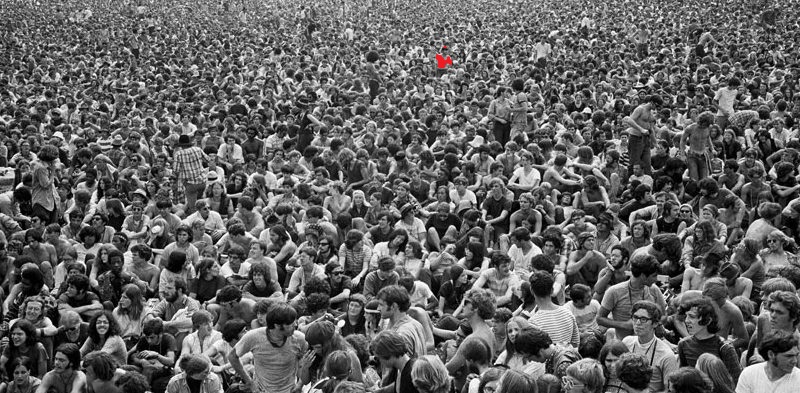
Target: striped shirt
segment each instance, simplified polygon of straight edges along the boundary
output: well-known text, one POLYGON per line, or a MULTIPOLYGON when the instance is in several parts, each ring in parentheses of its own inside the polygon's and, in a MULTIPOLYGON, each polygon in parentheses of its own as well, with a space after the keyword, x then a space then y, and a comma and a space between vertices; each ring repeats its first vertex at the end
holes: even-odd
POLYGON ((548 334, 553 343, 566 346, 570 345, 575 348, 579 347, 580 339, 580 335, 578 326, 574 315, 566 308, 562 306, 556 306, 556 308, 551 310, 541 310, 537 308, 529 320, 530 323, 548 334))
POLYGON ((174 155, 174 170, 180 182, 187 182, 193 184, 200 184, 205 182, 205 171, 203 164, 210 160, 200 147, 189 147, 177 151, 174 155))

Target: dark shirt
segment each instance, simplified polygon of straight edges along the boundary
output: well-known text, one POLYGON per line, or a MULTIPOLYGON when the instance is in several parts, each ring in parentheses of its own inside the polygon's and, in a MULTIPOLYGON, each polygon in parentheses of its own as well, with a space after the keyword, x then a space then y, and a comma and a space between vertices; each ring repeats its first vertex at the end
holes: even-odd
POLYGON ((215 297, 218 290, 219 290, 228 284, 224 277, 218 275, 215 279, 208 281, 204 279, 196 279, 191 281, 190 288, 190 293, 196 293, 196 300, 202 304, 215 297))
POLYGON ((679 367, 695 367, 698 357, 704 353, 709 353, 718 357, 724 362, 729 372, 735 381, 737 380, 741 371, 738 361, 737 353, 732 345, 723 342, 719 336, 715 335, 707 339, 699 340, 693 336, 682 339, 678 345, 679 367))
POLYGON ((460 218, 454 214, 448 213, 447 217, 443 220, 438 213, 436 213, 430 216, 426 224, 426 229, 435 228, 437 233, 440 238, 444 237, 448 228, 452 226, 457 229, 460 228, 462 223, 460 218))

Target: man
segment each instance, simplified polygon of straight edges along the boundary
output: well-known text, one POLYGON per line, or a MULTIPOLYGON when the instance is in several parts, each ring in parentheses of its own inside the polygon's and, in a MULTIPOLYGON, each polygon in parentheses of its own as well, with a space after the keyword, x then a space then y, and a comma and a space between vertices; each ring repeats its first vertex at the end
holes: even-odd
POLYGON ((115 371, 119 366, 111 355, 105 352, 99 351, 95 351, 86 355, 83 361, 83 367, 86 375, 87 387, 90 387, 90 392, 117 393, 121 391, 114 383, 115 371))
MULTIPOLYGON (((54 246, 48 243, 44 243, 43 232, 43 228, 32 228, 25 231, 25 241, 27 245, 23 249, 21 255, 26 255, 32 257, 37 263, 44 276, 45 284, 53 288, 54 284, 53 270, 56 265, 58 260, 56 250, 54 246)), ((34 222, 38 217, 33 217, 34 222)))
POLYGON ((141 281, 145 283, 146 290, 145 292, 148 297, 155 296, 158 290, 158 283, 161 270, 150 262, 153 255, 152 250, 147 244, 136 244, 131 248, 132 258, 131 263, 125 265, 125 270, 137 276, 141 281))
POLYGON ((124 286, 128 284, 135 284, 140 287, 142 291, 145 291, 148 284, 141 280, 135 275, 129 272, 123 271, 124 261, 124 256, 119 250, 113 249, 109 251, 108 260, 110 270, 102 274, 97 278, 98 284, 98 292, 101 298, 109 305, 115 306, 119 302, 124 286))
POLYGON ((738 89, 741 83, 737 77, 733 77, 728 81, 727 86, 722 87, 716 92, 713 105, 718 109, 715 120, 712 113, 708 112, 708 114, 712 116, 712 120, 723 130, 730 124, 730 118, 734 113, 734 107, 736 103, 739 92, 738 89))
POLYGON ((82 393, 86 391, 87 384, 86 375, 80 370, 81 364, 81 359, 80 348, 75 344, 62 344, 56 350, 54 356, 53 369, 45 374, 39 387, 37 388, 36 393, 46 393, 51 391, 55 391, 63 393, 82 393))
POLYGON ((163 392, 169 380, 173 374, 173 368, 175 364, 175 357, 179 347, 174 337, 170 334, 164 331, 165 327, 161 319, 151 319, 144 323, 142 330, 142 335, 136 345, 131 351, 130 360, 132 365, 139 366, 150 382, 152 392, 163 392))
POLYGON ((398 285, 391 285, 380 290, 377 295, 378 305, 382 320, 388 320, 388 325, 385 330, 393 331, 399 333, 403 338, 407 345, 409 353, 412 357, 418 357, 426 355, 426 343, 424 329, 420 322, 412 318, 407 314, 410 307, 410 297, 406 289, 398 285))
POLYGON ((566 375, 566 369, 573 363, 582 358, 577 350, 571 347, 564 347, 554 344, 547 333, 536 327, 526 327, 519 331, 514 344, 516 352, 520 354, 526 362, 537 362, 545 364, 544 373, 553 374, 560 380, 566 375))
POLYGON ((378 270, 368 273, 364 281, 364 288, 363 293, 367 300, 371 300, 384 288, 393 285, 397 285, 399 280, 399 275, 395 270, 396 264, 393 258, 389 256, 383 256, 378 261, 378 270))
POLYGON ((235 319, 241 319, 250 324, 256 316, 255 308, 256 304, 254 300, 242 297, 242 292, 238 287, 231 285, 227 285, 218 292, 215 302, 208 305, 208 311, 218 315, 218 319, 216 329, 221 331, 227 321, 235 319))
POLYGON ((678 157, 685 159, 688 167, 690 178, 696 181, 707 178, 710 173, 710 159, 716 153, 710 135, 710 128, 714 121, 714 117, 710 112, 706 111, 698 116, 697 122, 688 126, 682 134, 678 153, 678 157), (688 139, 690 152, 686 153, 686 145, 688 139))
POLYGON ((621 383, 621 388, 628 393, 653 393, 658 392, 649 387, 649 383, 654 373, 652 368, 645 357, 641 355, 633 353, 623 353, 616 362, 615 366, 617 376, 621 383))
POLYGON ((512 244, 508 250, 508 255, 511 260, 513 272, 523 281, 528 280, 533 270, 531 265, 531 261, 534 256, 542 254, 542 250, 531 241, 531 235, 529 229, 524 227, 519 227, 514 230, 510 237, 512 244))
POLYGON ((566 271, 567 277, 570 284, 580 283, 592 287, 597 283, 600 271, 606 266, 606 262, 605 255, 595 249, 596 237, 593 232, 586 231, 579 234, 576 241, 577 250, 571 252, 566 271))
POLYGON ((511 301, 514 287, 518 285, 519 279, 517 275, 511 273, 510 269, 511 263, 509 256, 501 253, 493 253, 491 257, 491 268, 481 271, 472 286, 473 289, 483 288, 485 286, 492 291, 495 296, 498 307, 507 304, 511 301))
MULTIPOLYGON (((472 332, 466 337, 464 341, 477 339, 485 343, 489 348, 489 353, 493 354, 496 346, 493 329, 485 322, 493 317, 496 307, 494 300, 494 296, 490 291, 483 289, 472 289, 464 296, 462 310, 459 316, 469 323, 472 332)), ((467 376, 468 372, 464 367, 467 366, 463 343, 459 347, 454 356, 446 366, 451 375, 467 376)))
POLYGON ((19 317, 20 307, 28 297, 35 296, 40 296, 44 298, 46 303, 44 307, 54 314, 48 315, 51 319, 56 318, 57 303, 55 299, 45 288, 43 274, 39 269, 32 261, 30 257, 20 256, 14 262, 22 265, 22 271, 20 275, 20 289, 14 298, 8 298, 5 302, 7 311, 3 317, 3 321, 7 323, 19 317))
POLYGON ((0 194, 0 212, 12 218, 18 222, 22 223, 30 221, 30 216, 21 213, 21 209, 30 212, 30 207, 32 196, 30 188, 23 186, 10 191, 0 194))
POLYGON ((203 192, 205 188, 205 171, 203 164, 209 161, 209 157, 205 154, 201 148, 194 146, 190 135, 180 135, 177 146, 177 150, 174 155, 174 164, 173 169, 179 180, 183 185, 185 189, 186 201, 186 213, 190 215, 195 207, 195 203, 199 194, 203 192))
POLYGON ((53 337, 53 342, 55 348, 65 343, 71 343, 82 346, 88 336, 89 323, 83 321, 80 315, 74 311, 69 310, 61 312, 60 325, 58 329, 58 333, 53 337))
POLYGON ((739 378, 735 393, 791 393, 796 392, 800 383, 800 371, 797 367, 797 358, 800 353, 798 346, 798 340, 792 335, 780 332, 771 332, 764 339, 758 349, 760 354, 767 361, 749 366, 743 370, 739 378))
POLYGON ((191 317, 200 307, 199 303, 195 300, 187 296, 188 290, 187 285, 184 279, 179 277, 174 280, 174 282, 165 284, 163 290, 164 298, 153 307, 150 313, 151 316, 162 321, 164 329, 175 337, 180 343, 185 336, 191 331, 192 327, 191 317))
POLYGON ((678 369, 678 364, 670 345, 655 336, 655 330, 661 322, 662 311, 654 302, 646 300, 636 301, 632 308, 631 317, 634 335, 623 338, 622 341, 632 353, 642 356, 646 360, 648 368, 652 368, 652 374, 648 381, 650 392, 666 392, 668 387, 668 378, 670 374, 678 369))
POLYGON ((736 381, 741 371, 737 353, 733 346, 725 342, 717 335, 718 329, 718 317, 711 299, 701 297, 690 300, 682 305, 680 312, 685 318, 685 325, 689 336, 682 339, 678 345, 678 357, 680 367, 695 367, 701 354, 708 353, 715 355, 722 360, 731 376, 736 381))
POLYGON ((224 221, 219 213, 211 210, 204 198, 196 201, 195 206, 195 212, 187 216, 183 221, 184 224, 192 226, 195 221, 199 220, 203 222, 205 232, 212 237, 212 240, 217 241, 223 236, 226 230, 224 221))
POLYGON ((529 322, 534 326, 538 327, 547 333, 550 338, 559 345, 571 345, 577 349, 580 343, 580 332, 575 317, 570 310, 566 308, 553 303, 552 298, 554 283, 554 278, 552 274, 545 271, 535 270, 530 277, 531 292, 534 296, 537 311, 530 317, 529 322))
POLYGON ((88 321, 96 314, 102 311, 103 307, 96 293, 89 291, 90 283, 89 278, 83 274, 69 276, 66 281, 68 286, 66 293, 62 294, 58 299, 59 305, 59 312, 72 311, 79 313, 83 319, 88 321))
POLYGON ((233 218, 237 218, 241 220, 245 227, 246 231, 255 237, 258 237, 264 229, 265 225, 262 217, 260 213, 253 210, 255 206, 253 199, 248 196, 242 196, 238 202, 238 207, 236 213, 234 213, 233 218))
POLYGON ((266 322, 267 326, 249 331, 240 339, 228 356, 228 361, 250 391, 256 392, 289 393, 300 390, 298 374, 301 359, 305 361, 311 361, 307 357, 308 345, 302 333, 296 331, 297 321, 297 313, 293 307, 285 303, 277 303, 269 309, 266 315, 266 322), (255 367, 255 380, 251 379, 250 374, 245 371, 240 359, 247 353, 252 353, 255 367))
POLYGON ((379 361, 384 370, 388 371, 388 375, 384 377, 384 381, 388 381, 377 392, 383 393, 402 392, 417 392, 411 381, 411 371, 416 358, 410 355, 408 351, 407 343, 399 333, 392 331, 381 331, 372 341, 369 347, 370 351, 379 361))
POLYGON ((666 302, 661 291, 655 284, 660 268, 657 258, 651 255, 637 255, 631 258, 630 265, 631 276, 630 280, 613 285, 606 291, 601 302, 601 307, 596 320, 600 326, 615 329, 616 338, 621 339, 634 333, 633 329, 634 325, 631 319, 633 305, 639 300, 649 300, 656 304, 662 312, 666 307, 666 302))
POLYGON ((732 344, 737 350, 742 350, 746 348, 749 342, 749 334, 744 324, 744 320, 741 311, 728 297, 727 285, 722 277, 714 277, 706 280, 703 285, 702 295, 712 300, 718 317, 717 325, 719 329, 718 335, 725 341, 732 334, 735 338, 732 344))
POLYGON ((442 202, 437 205, 435 214, 431 215, 426 223, 427 235, 427 243, 434 250, 441 250, 441 239, 448 235, 455 238, 462 223, 461 219, 450 211, 450 204, 446 202, 442 202))
POLYGON ((623 123, 628 126, 627 131, 629 135, 628 149, 630 154, 629 173, 633 173, 633 165, 640 164, 647 175, 652 174, 651 155, 650 149, 655 143, 657 113, 664 104, 661 96, 654 94, 649 97, 647 102, 636 107, 631 115, 623 119, 623 123))
POLYGON ((51 145, 43 145, 37 155, 37 159, 33 161, 31 167, 33 175, 32 198, 32 215, 41 217, 45 219, 45 224, 48 224, 57 222, 56 198, 58 198, 55 185, 55 180, 56 172, 55 163, 59 156, 58 147, 51 145))

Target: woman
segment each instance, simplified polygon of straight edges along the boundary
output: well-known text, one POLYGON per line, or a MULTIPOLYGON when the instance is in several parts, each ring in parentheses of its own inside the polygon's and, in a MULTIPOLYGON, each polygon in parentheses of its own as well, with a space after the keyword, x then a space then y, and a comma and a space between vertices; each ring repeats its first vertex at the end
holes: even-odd
POLYGON ((601 393, 605 385, 605 378, 602 366, 596 359, 586 358, 578 361, 570 365, 566 370, 566 374, 562 379, 562 393, 601 393))
POLYGON ((210 393, 219 393, 223 391, 222 383, 219 377, 215 373, 211 373, 211 364, 207 357, 199 354, 191 354, 182 356, 178 363, 179 367, 183 372, 172 377, 167 384, 166 389, 166 393, 183 393, 187 392, 210 393))
POLYGON ((22 356, 29 357, 34 365, 33 372, 33 376, 41 379, 47 371, 49 358, 43 343, 37 342, 35 326, 25 319, 19 319, 13 324, 9 330, 9 339, 3 350, 0 360, 0 372, 4 372, 7 379, 12 379, 14 370, 12 365, 15 359, 22 356))
MULTIPOLYGON (((74 247, 78 255, 77 262, 85 264, 87 255, 98 255, 100 249, 102 244, 97 242, 97 232, 93 227, 85 226, 78 231, 78 237, 79 243, 75 244, 74 247)), ((96 286, 96 282, 92 284, 96 286)))
POLYGON ((352 197, 352 204, 349 212, 352 218, 365 218, 371 206, 366 200, 364 192, 360 190, 354 190, 352 197))
POLYGON ((232 205, 234 206, 238 205, 238 199, 242 196, 242 192, 245 190, 247 183, 247 175, 240 171, 233 174, 231 181, 227 184, 226 188, 226 192, 231 201, 232 205))
POLYGON ((272 279, 269 266, 263 261, 252 263, 248 275, 249 281, 242 287, 242 297, 257 301, 269 298, 281 298, 283 294, 280 286, 277 281, 272 279))
POLYGON ((713 253, 701 257, 696 257, 691 266, 687 266, 684 274, 681 289, 681 293, 691 290, 702 290, 703 284, 707 279, 718 276, 724 255, 713 253), (698 266, 694 267, 696 263, 698 266))
POLYGON ((329 189, 330 195, 326 197, 323 202, 323 208, 328 210, 331 214, 333 220, 335 220, 341 213, 349 211, 352 206, 352 201, 350 197, 344 194, 345 186, 342 182, 334 182, 329 189))
MULTIPOLYGON (((537 392, 537 383, 535 379, 529 375, 523 373, 515 370, 509 370, 504 373, 499 382, 495 391, 495 393, 509 393, 532 392, 537 392)), ((564 388, 563 393, 575 393, 564 388)))
POLYGON ((777 266, 784 266, 797 261, 797 256, 787 251, 786 249, 794 245, 794 241, 786 236, 782 231, 776 229, 768 234, 766 242, 767 243, 767 247, 761 251, 759 255, 763 261, 765 270, 767 271, 771 268, 777 266))
POLYGON ((90 271, 89 276, 92 286, 98 286, 97 278, 104 273, 109 270, 108 259, 109 252, 115 247, 110 244, 102 244, 99 248, 98 252, 95 257, 91 262, 87 261, 90 271))
MULTIPOLYGON (((721 222, 717 220, 719 214, 717 206, 710 204, 706 204, 701 211, 700 222, 709 222, 714 229, 715 237, 718 240, 723 244, 725 244, 727 239, 727 232, 728 228, 721 222)), ((679 236, 683 238, 690 234, 699 223, 699 222, 691 226, 688 226, 679 236)))
POLYGON ((158 290, 161 297, 165 296, 165 287, 169 284, 174 283, 176 278, 181 278, 188 283, 195 277, 195 271, 193 266, 188 262, 186 254, 181 251, 173 251, 166 262, 164 267, 161 271, 158 281, 158 290))
POLYGON ((196 265, 200 258, 199 251, 192 243, 193 239, 193 233, 189 226, 182 224, 175 229, 175 241, 166 246, 160 260, 162 264, 156 264, 163 266, 163 262, 169 260, 169 256, 176 251, 180 251, 187 255, 187 259, 192 265, 196 265))
POLYGON ((418 242, 413 240, 409 240, 406 245, 403 260, 398 264, 396 268, 401 275, 405 274, 410 275, 416 279, 419 279, 420 272, 424 269, 425 262, 423 259, 424 255, 424 251, 421 244, 418 242))
POLYGON ((105 210, 108 214, 108 224, 116 231, 120 231, 124 222, 126 217, 124 207, 121 201, 117 198, 108 199, 105 203, 105 210))
POLYGON ((439 305, 436 311, 440 317, 446 314, 452 314, 459 306, 465 294, 470 288, 470 277, 462 266, 458 265, 454 265, 450 267, 449 276, 450 279, 442 283, 439 289, 439 305))
POLYGON ((715 230, 711 222, 707 221, 701 221, 696 224, 691 232, 692 235, 686 238, 682 251, 681 262, 684 266, 692 266, 698 257, 706 257, 711 253, 723 255, 727 252, 723 243, 717 240, 715 230))
POLYGON ((707 375, 698 369, 693 367, 682 367, 677 370, 668 376, 668 383, 670 387, 670 392, 677 393, 712 393, 714 389, 714 385, 707 375))
POLYGON ((8 383, 4 383, 0 385, 0 393, 35 393, 42 381, 38 378, 30 374, 34 369, 35 365, 31 358, 24 356, 17 356, 11 363, 11 369, 13 370, 13 374, 9 376, 10 378, 8 383))
POLYGON ((637 219, 631 224, 631 235, 623 239, 620 244, 627 250, 630 256, 636 249, 647 246, 651 243, 650 230, 651 228, 646 221, 637 219))
POLYGON ((210 208, 210 210, 219 213, 222 218, 225 219, 233 215, 234 211, 233 203, 226 193, 225 187, 221 182, 217 181, 208 186, 205 191, 205 200, 210 208))
POLYGON ((495 99, 491 101, 488 110, 488 119, 493 122, 493 132, 494 140, 499 142, 503 147, 509 141, 510 137, 511 126, 510 122, 511 116, 511 111, 510 90, 505 87, 499 87, 495 94, 495 99))
POLYGON ((489 258, 485 257, 485 248, 482 243, 469 242, 464 249, 465 256, 457 262, 457 265, 462 267, 465 273, 470 277, 476 278, 480 276, 481 272, 489 268, 489 258))
POLYGON ((724 363, 715 355, 708 353, 704 353, 697 359, 696 368, 706 374, 712 382, 714 386, 713 393, 735 393, 735 384, 724 363))
POLYGON ((730 129, 726 129, 723 136, 722 148, 719 153, 721 160, 733 159, 737 160, 737 161, 741 159, 744 151, 742 145, 737 139, 734 131, 730 129))
POLYGON ((142 333, 142 328, 145 317, 148 313, 140 287, 134 284, 128 284, 123 289, 118 306, 113 311, 113 315, 120 330, 119 334, 125 342, 128 349, 132 348, 138 341, 142 333))
POLYGON ((630 352, 627 346, 619 341, 607 343, 601 348, 598 359, 603 368, 603 372, 606 379, 606 383, 603 390, 608 393, 624 393, 621 382, 618 377, 615 367, 616 362, 622 354, 630 352))
POLYGON ((380 258, 384 256, 388 256, 395 260, 396 264, 400 265, 404 262, 405 258, 404 252, 409 239, 407 231, 404 229, 394 229, 391 233, 388 241, 376 243, 372 250, 372 256, 370 260, 370 269, 372 270, 377 269, 377 263, 380 258))
POLYGON ((341 336, 346 337, 353 334, 366 334, 366 321, 365 312, 366 298, 360 294, 354 294, 350 296, 346 313, 339 318, 338 326, 341 336))
POLYGON ((127 350, 126 345, 123 339, 119 334, 119 327, 112 313, 108 311, 104 311, 92 317, 89 327, 89 336, 80 349, 81 357, 89 353, 95 351, 102 351, 108 353, 121 365, 127 364, 127 350))
POLYGON ((531 326, 527 319, 521 316, 517 316, 511 318, 506 324, 506 331, 507 337, 505 349, 498 357, 495 361, 494 365, 501 365, 506 366, 510 369, 522 372, 528 375, 540 375, 544 374, 544 366, 540 363, 532 362, 528 362, 524 356, 516 352, 515 342, 518 334, 523 328, 531 326))
MULTIPOLYGON (((308 346, 310 350, 300 361, 299 370, 300 379, 304 385, 310 382, 312 383, 318 381, 322 376, 324 360, 335 351, 345 351, 350 359, 350 364, 353 366, 360 364, 359 360, 356 353, 340 334, 336 333, 336 329, 333 323, 326 320, 315 322, 308 326, 305 333, 308 346)), ((360 367, 351 367, 347 379, 358 382, 363 382, 363 376, 360 367)))
POLYGON ((411 377, 413 385, 419 393, 450 393, 453 389, 452 383, 447 369, 442 361, 438 356, 430 355, 419 357, 413 364, 411 372, 411 377))
POLYGON ((199 263, 197 269, 197 278, 190 281, 190 297, 196 299, 200 304, 204 304, 215 298, 218 291, 227 285, 227 281, 220 274, 220 267, 215 258, 204 257, 199 263))
POLYGON ((347 352, 342 350, 335 350, 324 360, 324 378, 314 384, 309 391, 309 393, 333 393, 338 385, 344 381, 348 380, 350 369, 354 367, 347 352))
POLYGON ((742 272, 741 277, 750 279, 753 283, 750 299, 757 302, 760 300, 761 288, 766 279, 766 269, 759 253, 761 249, 761 245, 757 240, 745 238, 738 244, 734 247, 731 261, 739 266, 742 272))
MULTIPOLYGON (((19 308, 20 312, 20 319, 24 319, 33 324, 39 340, 45 347, 48 354, 51 354, 53 349, 53 337, 58 333, 58 329, 52 322, 50 318, 46 316, 50 311, 46 304, 45 298, 38 296, 31 296, 26 299, 19 308)), ((13 325, 16 321, 16 319, 8 322, 13 325)))
POLYGON ((353 229, 347 232, 346 241, 340 246, 339 253, 339 264, 344 267, 345 274, 352 279, 353 288, 359 288, 362 281, 368 272, 370 264, 372 251, 369 247, 365 246, 363 233, 357 230, 353 229))

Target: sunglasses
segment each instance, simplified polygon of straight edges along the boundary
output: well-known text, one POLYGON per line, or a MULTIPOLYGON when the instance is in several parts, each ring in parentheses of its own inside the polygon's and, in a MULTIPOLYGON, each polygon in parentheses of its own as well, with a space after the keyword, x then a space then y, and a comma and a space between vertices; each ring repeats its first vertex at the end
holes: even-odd
POLYGON ((680 213, 691 213, 691 211, 689 210, 680 210, 680 213))
POLYGON ((775 239, 768 239, 767 242, 769 244, 774 243, 776 243, 781 242, 779 240, 775 239))

